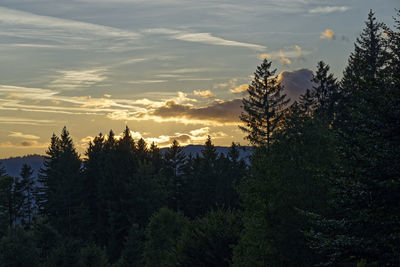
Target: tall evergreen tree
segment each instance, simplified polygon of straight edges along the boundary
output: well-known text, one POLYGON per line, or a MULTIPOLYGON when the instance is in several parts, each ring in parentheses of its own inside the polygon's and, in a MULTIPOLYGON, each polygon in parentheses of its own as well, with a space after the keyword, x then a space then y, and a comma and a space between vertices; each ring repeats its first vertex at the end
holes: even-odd
POLYGON ((317 65, 317 70, 313 76, 313 80, 312 80, 315 85, 313 87, 312 93, 315 100, 315 106, 314 108, 319 115, 321 117, 329 122, 332 121, 335 105, 338 99, 338 91, 339 87, 337 82, 332 73, 329 73, 330 66, 321 61, 317 65))
POLYGON ((42 186, 39 192, 39 196, 38 201, 52 225, 62 233, 69 235, 77 235, 81 225, 82 205, 81 207, 83 193, 82 188, 81 162, 78 154, 75 149, 73 142, 65 126, 59 138, 53 134, 50 145, 45 155, 44 166, 40 172, 40 180, 42 186))
POLYGON ((102 240, 106 239, 105 235, 105 217, 107 217, 104 213, 106 208, 104 196, 102 193, 104 184, 105 164, 106 159, 104 153, 105 138, 101 133, 91 141, 85 154, 86 158, 84 161, 84 178, 83 186, 85 194, 84 195, 83 202, 87 210, 86 227, 85 231, 89 240, 94 240, 104 246, 105 244, 102 240))
POLYGON ((391 51, 386 50, 382 24, 377 22, 375 17, 371 10, 366 21, 366 26, 361 35, 356 41, 355 49, 350 58, 341 84, 344 96, 341 100, 340 112, 334 123, 337 136, 337 149, 340 155, 338 163, 333 170, 331 176, 331 184, 333 198, 331 202, 332 216, 319 216, 314 214, 313 220, 316 226, 309 234, 312 247, 325 257, 321 264, 335 266, 340 265, 361 263, 382 266, 395 266, 399 264, 400 254, 399 245, 400 221, 399 217, 400 211, 399 201, 400 197, 399 179, 400 175, 399 141, 398 134, 400 126, 399 119, 392 114, 399 114, 399 94, 391 89, 393 84, 388 83, 387 67, 394 55, 391 51))
POLYGON ((268 147, 272 142, 272 136, 274 131, 278 128, 282 118, 285 107, 290 100, 286 99, 286 95, 282 94, 283 88, 280 83, 278 83, 275 76, 276 70, 270 70, 272 64, 265 58, 261 65, 257 67, 252 83, 249 86, 247 91, 249 95, 248 97, 243 99, 243 106, 244 112, 241 113, 240 118, 245 125, 238 127, 247 134, 246 138, 254 145, 265 145, 268 147))
POLYGON ((173 210, 178 211, 181 209, 182 201, 182 197, 183 173, 183 169, 185 161, 186 156, 182 148, 177 140, 173 140, 171 146, 167 150, 164 155, 165 167, 166 176, 167 180, 168 194, 170 205, 169 205, 173 210))
POLYGON ((32 168, 28 165, 24 163, 21 169, 20 176, 21 177, 20 184, 23 199, 22 210, 22 219, 25 225, 29 228, 31 227, 33 217, 34 213, 34 202, 35 182, 33 176, 33 172, 32 168))
POLYGON ((19 214, 19 209, 18 205, 16 201, 15 188, 15 180, 12 176, 4 175, 0 177, 0 228, 1 226, 0 233, 4 234, 7 228, 12 228, 15 224, 17 218, 19 214))

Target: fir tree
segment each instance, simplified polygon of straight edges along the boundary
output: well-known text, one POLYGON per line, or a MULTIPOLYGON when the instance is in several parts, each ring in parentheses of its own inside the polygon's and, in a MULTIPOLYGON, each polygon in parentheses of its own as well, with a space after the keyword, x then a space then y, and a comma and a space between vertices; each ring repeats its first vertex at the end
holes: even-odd
POLYGON ((164 155, 165 167, 167 181, 168 193, 168 197, 170 202, 170 206, 173 210, 178 211, 181 209, 182 201, 183 169, 184 165, 186 156, 179 144, 179 141, 173 140, 171 145, 165 153, 164 155))
POLYGON ((73 142, 65 126, 59 138, 53 134, 50 145, 46 153, 44 164, 45 168, 41 169, 40 176, 40 181, 42 185, 38 195, 38 201, 44 212, 48 217, 51 223, 61 232, 68 235, 77 235, 80 228, 82 216, 81 203, 83 193, 82 188, 81 163, 79 156, 75 149, 73 142))
POLYGON ((332 73, 329 73, 330 66, 321 61, 317 65, 317 70, 313 76, 313 83, 315 84, 313 87, 312 94, 315 99, 315 110, 321 117, 329 122, 333 119, 333 114, 335 106, 338 96, 338 84, 332 73))
POLYGON ((247 134, 246 138, 254 145, 265 145, 268 147, 272 142, 272 136, 274 131, 278 128, 282 118, 284 109, 290 100, 286 99, 286 95, 282 94, 283 88, 277 81, 275 74, 276 70, 270 70, 272 64, 265 58, 261 65, 259 66, 254 74, 254 78, 247 91, 249 95, 248 97, 243 99, 243 106, 244 112, 241 113, 240 118, 245 125, 238 127, 247 134))
POLYGON ((400 230, 399 219, 400 209, 399 202, 394 199, 400 199, 399 180, 400 175, 399 146, 399 140, 396 133, 400 127, 399 119, 394 117, 399 113, 399 95, 390 89, 391 85, 387 76, 387 67, 394 55, 386 50, 384 45, 385 41, 382 32, 383 25, 377 22, 371 10, 366 21, 366 26, 355 45, 355 50, 351 56, 341 84, 344 96, 341 100, 341 109, 334 123, 337 136, 337 149, 340 155, 338 163, 334 167, 330 176, 332 193, 331 208, 331 216, 321 216, 313 214, 314 229, 309 234, 312 248, 325 257, 321 264, 335 266, 339 265, 360 263, 393 266, 398 265, 400 252, 397 244, 400 230))
POLYGON ((20 181, 20 185, 23 198, 22 211, 22 216, 24 224, 29 228, 31 227, 33 217, 34 213, 34 201, 33 196, 35 189, 35 182, 32 175, 33 175, 33 171, 31 167, 27 164, 23 164, 20 174, 21 179, 20 181))

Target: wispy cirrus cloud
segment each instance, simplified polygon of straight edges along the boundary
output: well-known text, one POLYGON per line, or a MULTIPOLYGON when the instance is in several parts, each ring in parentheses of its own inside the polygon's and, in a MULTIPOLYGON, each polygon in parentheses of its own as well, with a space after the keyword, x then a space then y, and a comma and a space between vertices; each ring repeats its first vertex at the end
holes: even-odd
POLYGON ((322 7, 317 7, 309 10, 309 13, 316 14, 326 14, 336 12, 345 12, 349 10, 351 8, 348 6, 320 6, 322 7))
MULTIPOLYGON (((55 121, 53 120, 49 120, 33 119, 20 117, 16 117, 12 116, 8 117, 0 116, 0 124, 9 124, 14 125, 12 124, 25 125, 32 125, 36 126, 43 125, 51 125, 55 123, 55 121)), ((0 105, 0 110, 1 108, 1 103, 0 105)))
POLYGON ((140 34, 134 32, 123 30, 117 28, 101 25, 78 21, 47 16, 38 15, 33 13, 16 10, 2 7, 0 7, 0 23, 7 25, 26 26, 50 30, 53 33, 69 32, 70 33, 96 35, 102 37, 108 37, 126 39, 136 39, 140 37, 140 34))
POLYGON ((265 46, 251 43, 243 42, 236 41, 214 36, 210 33, 204 32, 199 33, 165 28, 152 28, 154 29, 149 29, 142 31, 150 34, 156 34, 167 35, 169 38, 182 41, 198 43, 213 45, 221 46, 244 47, 258 50, 262 50, 266 48, 265 46))
POLYGON ((82 89, 87 88, 95 84, 106 80, 107 78, 106 74, 107 70, 103 68, 94 68, 96 69, 82 70, 62 70, 57 72, 60 76, 51 82, 51 86, 63 90, 82 89))
POLYGON ((2 7, 0 7, 0 36, 21 39, 21 42, 13 46, 22 49, 31 48, 50 49, 54 48, 73 49, 85 49, 89 48, 94 49, 98 48, 110 50, 121 50, 132 49, 134 43, 141 38, 141 34, 136 32, 103 25, 96 24, 80 21, 40 15, 33 13, 2 7))
POLYGON ((40 137, 35 135, 29 134, 25 134, 21 132, 9 132, 11 133, 7 136, 11 137, 27 139, 35 140, 40 139, 40 137))

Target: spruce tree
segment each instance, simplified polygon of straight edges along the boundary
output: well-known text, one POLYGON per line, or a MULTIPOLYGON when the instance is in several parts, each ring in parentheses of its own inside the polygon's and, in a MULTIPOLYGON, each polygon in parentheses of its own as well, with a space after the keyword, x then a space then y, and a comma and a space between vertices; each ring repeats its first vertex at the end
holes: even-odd
POLYGON ((17 206, 15 202, 14 188, 15 184, 14 183, 15 179, 13 177, 6 175, 2 175, 4 176, 0 176, 0 227, 1 225, 0 234, 4 234, 7 229, 14 226, 17 215, 17 206))
POLYGON ((45 215, 47 215, 50 222, 54 227, 62 233, 68 235, 77 235, 81 227, 82 219, 82 199, 83 193, 81 169, 81 162, 72 140, 65 126, 59 138, 53 134, 50 145, 46 153, 44 163, 44 167, 40 172, 40 181, 42 185, 39 191, 37 199, 45 215))
POLYGON ((355 49, 350 58, 341 83, 343 96, 340 100, 340 111, 334 122, 334 129, 337 136, 337 148, 339 158, 330 175, 332 200, 330 208, 332 212, 329 216, 313 215, 314 228, 309 234, 312 248, 325 257, 320 264, 336 266, 347 264, 375 264, 379 266, 395 266, 399 264, 400 254, 398 237, 400 232, 399 216, 400 208, 398 200, 400 196, 399 183, 400 171, 398 130, 400 126, 399 119, 393 114, 399 114, 399 94, 394 92, 387 69, 390 64, 390 59, 395 57, 394 53, 385 49, 385 42, 382 24, 377 22, 375 17, 371 10, 366 21, 366 26, 361 35, 356 41, 355 49))
POLYGON ((24 224, 29 228, 31 227, 33 217, 34 213, 34 196, 33 196, 35 189, 35 182, 33 176, 33 172, 32 168, 28 165, 27 164, 23 164, 20 174, 21 179, 20 181, 20 185, 23 198, 22 211, 22 219, 24 224))
POLYGON ((241 113, 240 118, 245 125, 238 127, 247 134, 246 138, 254 145, 266 145, 267 147, 272 143, 273 137, 273 133, 279 126, 286 106, 290 100, 286 98, 286 94, 282 94, 283 88, 275 76, 276 70, 270 70, 272 64, 265 58, 261 65, 259 66, 254 74, 254 79, 247 89, 248 97, 243 99, 243 106, 244 112, 241 113))
POLYGON ((166 178, 167 178, 168 196, 170 204, 169 206, 175 211, 179 211, 181 209, 182 201, 182 195, 183 173, 183 169, 185 161, 186 156, 183 150, 180 146, 178 141, 173 140, 171 146, 167 150, 164 155, 165 166, 166 178))
POLYGON ((329 73, 330 67, 321 60, 317 65, 317 70, 313 76, 313 81, 314 85, 312 89, 312 94, 315 100, 315 106, 314 108, 321 118, 328 120, 328 124, 333 118, 333 114, 335 106, 338 96, 338 91, 339 87, 337 82, 332 73, 329 73))
POLYGON ((89 240, 94 240, 100 244, 105 245, 102 241, 105 237, 104 230, 105 219, 106 215, 104 215, 105 205, 105 197, 102 193, 104 184, 105 164, 106 159, 104 153, 105 138, 101 133, 91 141, 85 154, 86 158, 84 161, 84 169, 83 171, 84 175, 83 180, 84 193, 83 202, 87 210, 87 214, 85 232, 89 240))

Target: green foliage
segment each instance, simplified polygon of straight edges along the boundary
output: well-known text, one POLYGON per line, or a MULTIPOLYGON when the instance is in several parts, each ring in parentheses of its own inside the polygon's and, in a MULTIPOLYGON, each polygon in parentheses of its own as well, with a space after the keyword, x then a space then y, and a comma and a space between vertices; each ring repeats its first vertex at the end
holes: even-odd
POLYGON ((39 266, 39 249, 37 248, 33 238, 32 232, 26 231, 22 228, 17 227, 19 228, 9 229, 5 236, 2 237, 0 241, 0 267, 32 267, 39 266))
POLYGON ((105 252, 94 244, 91 244, 85 247, 84 247, 80 250, 80 254, 77 266, 82 267, 106 267, 110 266, 108 262, 107 256, 105 252))
POLYGON ((133 224, 130 230, 126 240, 124 244, 124 249, 123 249, 121 257, 117 263, 112 266, 119 267, 128 267, 143 266, 143 251, 145 240, 145 235, 143 230, 139 228, 138 224, 133 224))
POLYGON ((220 209, 218 210, 209 212, 203 217, 195 220, 184 230, 177 247, 177 259, 176 264, 171 266, 201 266, 208 267, 217 266, 215 267, 231 266, 232 260, 232 253, 233 247, 237 244, 240 232, 242 228, 241 214, 231 210, 224 210, 220 209))
POLYGON ((295 101, 285 113, 282 119, 281 128, 276 130, 274 134, 274 142, 267 147, 259 147, 255 152, 252 157, 250 170, 239 186, 240 195, 243 201, 244 213, 244 227, 239 244, 235 249, 234 258, 234 266, 310 266, 316 259, 316 255, 307 245, 307 241, 302 231, 308 227, 307 220, 299 211, 304 210, 324 212, 328 200, 327 189, 327 173, 335 159, 333 135, 324 118, 333 117, 330 101, 337 89, 333 76, 328 74, 329 67, 320 62, 314 80, 317 85, 300 97, 300 104, 295 101))
POLYGON ((400 184, 399 131, 400 127, 399 114, 399 91, 396 87, 396 74, 392 73, 396 67, 391 64, 396 61, 395 48, 387 50, 385 43, 393 41, 393 31, 388 40, 383 34, 383 23, 377 23, 374 14, 370 11, 366 26, 356 44, 341 82, 343 94, 339 102, 340 108, 333 123, 337 141, 339 160, 334 167, 330 176, 332 197, 330 201, 331 216, 311 216, 314 227, 308 234, 313 249, 324 257, 319 264, 334 266, 346 264, 355 265, 362 262, 374 263, 379 266, 395 266, 399 264, 400 254, 399 242, 400 230, 400 184))
POLYGON ((188 219, 184 217, 182 213, 175 212, 167 208, 162 208, 156 213, 152 215, 146 231, 146 241, 144 249, 144 256, 145 266, 175 266, 177 244, 180 237, 185 230, 188 224, 188 219))

